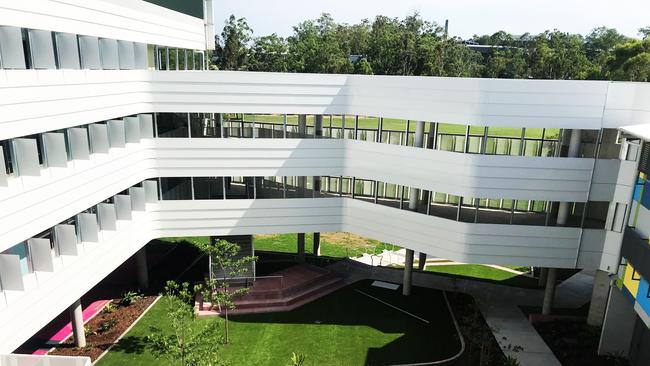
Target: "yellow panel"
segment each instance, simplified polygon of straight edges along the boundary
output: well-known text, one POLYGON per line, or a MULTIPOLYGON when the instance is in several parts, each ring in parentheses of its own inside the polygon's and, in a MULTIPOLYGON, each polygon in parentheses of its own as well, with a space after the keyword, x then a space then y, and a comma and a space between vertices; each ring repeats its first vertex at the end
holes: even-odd
POLYGON ((636 298, 637 292, 638 292, 639 282, 640 275, 638 273, 634 274, 634 270, 632 266, 628 263, 625 270, 624 277, 624 285, 632 295, 636 298), (636 280, 632 278, 633 273, 636 280))

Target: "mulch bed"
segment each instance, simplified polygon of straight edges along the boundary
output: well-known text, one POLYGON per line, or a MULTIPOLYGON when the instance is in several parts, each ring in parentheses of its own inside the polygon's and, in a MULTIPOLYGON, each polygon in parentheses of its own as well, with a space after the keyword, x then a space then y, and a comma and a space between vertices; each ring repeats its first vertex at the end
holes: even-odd
POLYGON ((537 331, 548 345, 559 360, 565 366, 615 366, 628 365, 627 361, 614 355, 604 356, 598 356, 597 352, 600 334, 600 328, 587 325, 585 321, 573 320, 561 320, 545 322, 538 322, 533 324, 537 331))
POLYGON ((112 304, 114 311, 109 313, 104 310, 98 314, 85 325, 87 332, 86 336, 87 346, 83 348, 78 348, 74 346, 72 337, 68 338, 64 343, 57 345, 55 349, 49 353, 53 355, 72 356, 83 356, 90 357, 93 362, 107 349, 114 343, 117 339, 147 308, 156 298, 156 296, 144 296, 128 306, 120 305, 120 299, 113 300, 112 304))

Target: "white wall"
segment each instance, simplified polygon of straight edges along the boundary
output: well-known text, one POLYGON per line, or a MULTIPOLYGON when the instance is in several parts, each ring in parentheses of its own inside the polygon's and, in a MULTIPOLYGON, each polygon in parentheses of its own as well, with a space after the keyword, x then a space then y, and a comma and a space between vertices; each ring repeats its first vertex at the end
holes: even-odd
POLYGON ((378 76, 199 71, 174 72, 87 70, 3 70, 0 74, 0 99, 9 102, 0 106, 0 139, 116 118, 132 114, 154 112, 225 112, 309 114, 353 114, 440 122, 507 127, 599 129, 604 126, 616 128, 633 124, 650 124, 650 114, 637 112, 648 108, 646 99, 638 97, 622 105, 608 101, 613 98, 650 93, 650 85, 635 83, 620 83, 580 81, 512 80, 423 77, 398 77, 378 76), (604 124, 603 111, 608 113, 604 124), (617 86, 608 92, 610 85, 617 86))
POLYGON ((110 38, 166 46, 201 50, 205 49, 205 31, 203 19, 196 18, 139 0, 123 1, 118 2, 97 0, 32 0, 28 1, 0 1, 0 24, 4 25, 110 38))
MULTIPOLYGON (((6 188, 0 187, 0 252, 148 178, 162 177, 217 176, 352 176, 468 197, 543 200, 578 202, 587 200, 592 159, 513 157, 462 154, 351 140, 308 139, 208 139, 160 138, 156 139, 144 139, 138 144, 126 144, 126 148, 110 148, 108 154, 90 154, 90 160, 70 160, 65 168, 50 167, 42 170, 39 177, 10 177, 6 188)), ((616 181, 602 184, 616 187, 616 181)), ((615 189, 607 189, 612 196, 615 189)))

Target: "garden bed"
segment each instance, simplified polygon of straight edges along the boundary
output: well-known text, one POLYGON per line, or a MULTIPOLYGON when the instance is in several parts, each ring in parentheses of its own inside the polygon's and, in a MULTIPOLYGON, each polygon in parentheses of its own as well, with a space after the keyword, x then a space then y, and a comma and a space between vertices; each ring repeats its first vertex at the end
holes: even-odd
POLYGON ((97 315, 85 324, 87 347, 79 348, 75 347, 73 338, 69 337, 66 341, 58 345, 48 354, 67 356, 83 356, 90 357, 93 362, 121 336, 136 320, 155 300, 157 296, 145 296, 135 300, 131 305, 121 305, 122 299, 117 299, 113 301, 97 315))

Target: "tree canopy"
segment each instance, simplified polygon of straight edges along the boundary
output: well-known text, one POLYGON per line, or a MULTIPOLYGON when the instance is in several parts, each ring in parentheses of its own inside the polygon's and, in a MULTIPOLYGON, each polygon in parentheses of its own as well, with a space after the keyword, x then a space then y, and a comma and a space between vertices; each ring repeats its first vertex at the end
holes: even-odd
POLYGON ((402 19, 378 16, 373 20, 363 20, 356 24, 337 23, 329 14, 324 13, 316 19, 304 21, 293 27, 293 34, 286 38, 273 34, 256 37, 244 18, 229 16, 220 35, 216 37, 217 47, 211 59, 213 68, 225 70, 240 70, 284 72, 443 76, 507 78, 621 80, 647 81, 650 73, 650 26, 638 30, 645 40, 628 38, 611 28, 598 27, 585 36, 554 30, 535 34, 514 35, 501 31, 488 35, 476 35, 468 40, 448 36, 438 24, 424 20, 417 12, 402 19))

